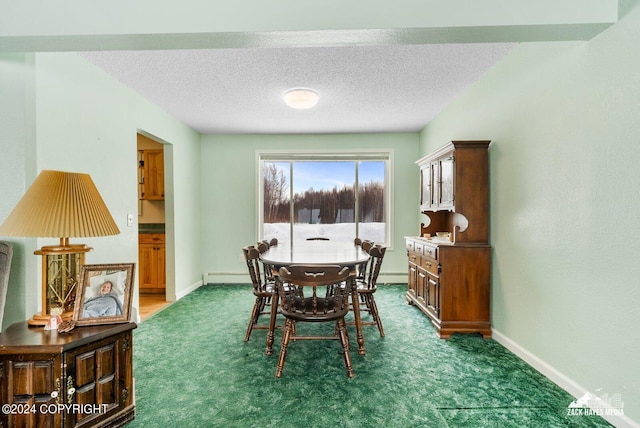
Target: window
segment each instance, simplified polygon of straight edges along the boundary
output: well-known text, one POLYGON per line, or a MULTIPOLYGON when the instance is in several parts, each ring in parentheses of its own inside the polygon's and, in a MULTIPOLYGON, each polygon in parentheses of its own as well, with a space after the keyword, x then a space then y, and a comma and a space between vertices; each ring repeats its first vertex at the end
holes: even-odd
POLYGON ((260 211, 259 215, 261 239, 276 238, 283 243, 311 238, 326 238, 336 241, 352 242, 355 236, 389 245, 390 238, 390 172, 391 152, 371 153, 350 153, 307 153, 293 154, 259 153, 259 167, 260 211))

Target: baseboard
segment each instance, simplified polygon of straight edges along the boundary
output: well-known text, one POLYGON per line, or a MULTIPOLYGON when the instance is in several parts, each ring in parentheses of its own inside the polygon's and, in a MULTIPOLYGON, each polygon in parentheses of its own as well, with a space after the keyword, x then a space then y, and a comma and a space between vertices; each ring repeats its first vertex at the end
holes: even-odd
POLYGON ((191 286, 185 289, 180 291, 180 293, 176 293, 176 301, 187 295, 195 290, 204 284, 205 283, 201 280, 191 285, 191 286))
MULTIPOLYGON (((503 334, 492 328, 492 338, 519 357, 554 383, 566 391, 577 399, 593 393, 584 388, 576 382, 530 352, 503 334)), ((603 418, 614 426, 622 428, 640 428, 640 424, 631 419, 625 415, 602 415, 603 418)))
POLYGON ((401 273, 386 273, 380 272, 377 283, 380 284, 407 284, 407 272, 401 273))
MULTIPOLYGON (((238 273, 222 273, 208 272, 203 275, 204 283, 209 284, 248 284, 251 282, 248 272, 238 273)), ((407 284, 407 273, 384 273, 380 272, 378 280, 378 284, 407 284)))
POLYGON ((203 274, 204 283, 209 284, 251 284, 251 279, 248 272, 238 273, 220 273, 211 272, 203 274))

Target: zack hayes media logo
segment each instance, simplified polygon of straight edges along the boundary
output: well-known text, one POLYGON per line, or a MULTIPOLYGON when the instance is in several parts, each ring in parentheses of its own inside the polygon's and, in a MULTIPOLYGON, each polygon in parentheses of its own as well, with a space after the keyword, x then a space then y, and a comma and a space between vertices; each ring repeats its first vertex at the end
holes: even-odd
POLYGON ((581 397, 573 401, 567 408, 567 415, 572 416, 624 416, 624 403, 621 394, 617 393, 611 395, 607 394, 597 395, 587 392, 581 397))

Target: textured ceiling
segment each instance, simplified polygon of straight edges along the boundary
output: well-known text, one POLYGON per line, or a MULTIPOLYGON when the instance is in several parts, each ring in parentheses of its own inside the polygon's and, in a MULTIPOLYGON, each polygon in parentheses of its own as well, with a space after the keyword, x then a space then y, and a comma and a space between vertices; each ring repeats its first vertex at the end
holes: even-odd
POLYGON ((375 46, 231 48, 211 49, 84 52, 80 54, 152 102, 202 134, 236 133, 276 134, 297 133, 337 133, 412 132, 420 130, 449 104, 513 48, 514 43, 442 44, 375 46), (284 104, 282 97, 287 90, 295 87, 309 87, 320 93, 320 101, 315 108, 308 110, 293 110, 284 104))

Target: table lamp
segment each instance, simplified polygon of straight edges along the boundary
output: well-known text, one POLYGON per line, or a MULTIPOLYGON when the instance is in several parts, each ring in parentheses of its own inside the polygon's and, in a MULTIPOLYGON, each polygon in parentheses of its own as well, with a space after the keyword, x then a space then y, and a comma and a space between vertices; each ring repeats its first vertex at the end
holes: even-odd
POLYGON ((43 238, 60 238, 60 245, 44 246, 33 254, 42 255, 42 312, 33 316, 27 323, 36 326, 46 325, 52 313, 57 314, 62 312, 62 319, 71 319, 74 310, 76 290, 79 278, 80 267, 84 262, 84 254, 93 249, 83 244, 69 244, 69 237, 92 237, 116 235, 120 232, 91 178, 88 174, 43 170, 38 176, 14 209, 0 226, 0 236, 38 237, 43 238))

